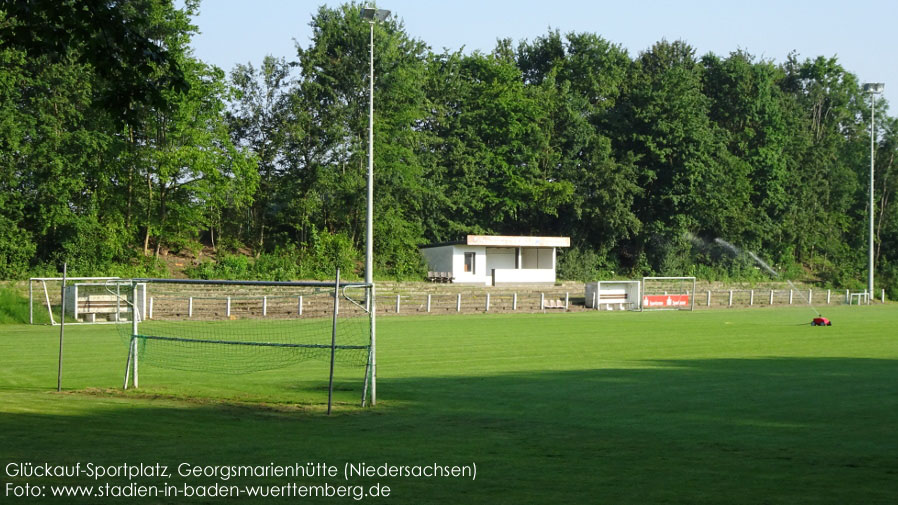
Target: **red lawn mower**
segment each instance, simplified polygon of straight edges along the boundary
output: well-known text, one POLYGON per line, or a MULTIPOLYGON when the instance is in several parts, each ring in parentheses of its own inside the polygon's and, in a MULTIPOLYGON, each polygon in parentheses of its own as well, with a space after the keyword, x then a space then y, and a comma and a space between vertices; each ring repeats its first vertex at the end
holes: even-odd
POLYGON ((832 325, 831 321, 824 317, 817 317, 812 320, 811 325, 814 326, 832 326, 832 325))

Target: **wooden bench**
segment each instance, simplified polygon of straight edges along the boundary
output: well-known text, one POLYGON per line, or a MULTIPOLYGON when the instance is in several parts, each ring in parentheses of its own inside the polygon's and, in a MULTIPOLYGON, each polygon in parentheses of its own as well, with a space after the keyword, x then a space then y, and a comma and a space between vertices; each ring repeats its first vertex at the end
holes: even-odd
POLYGON ((125 300, 119 300, 117 296, 113 295, 88 295, 83 298, 79 297, 77 304, 78 319, 82 318, 89 322, 95 322, 97 314, 104 314, 109 321, 116 321, 118 315, 130 312, 130 307, 125 300))
POLYGON ((628 300, 628 296, 625 294, 620 294, 615 293, 611 294, 603 294, 599 296, 598 305, 597 309, 601 310, 604 304, 606 310, 614 310, 614 306, 617 306, 619 310, 626 310, 630 304, 628 300))
POLYGON ((448 283, 452 283, 453 279, 449 272, 438 272, 428 271, 428 280, 431 282, 448 283))

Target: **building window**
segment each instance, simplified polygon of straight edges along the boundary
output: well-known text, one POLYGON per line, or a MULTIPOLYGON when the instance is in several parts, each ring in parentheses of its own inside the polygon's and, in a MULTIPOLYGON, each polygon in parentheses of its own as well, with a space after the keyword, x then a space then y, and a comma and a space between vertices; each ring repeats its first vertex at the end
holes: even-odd
POLYGON ((476 253, 472 252, 465 252, 464 255, 464 272, 467 272, 473 274, 475 273, 475 261, 476 253))

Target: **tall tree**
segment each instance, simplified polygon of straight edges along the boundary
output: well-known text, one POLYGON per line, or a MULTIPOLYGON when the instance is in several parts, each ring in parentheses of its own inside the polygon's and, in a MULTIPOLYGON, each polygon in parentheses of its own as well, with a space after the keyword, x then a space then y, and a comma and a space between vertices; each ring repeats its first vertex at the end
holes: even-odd
POLYGON ((166 107, 149 111, 143 126, 145 135, 140 141, 143 154, 139 159, 143 161, 140 171, 145 182, 143 204, 146 214, 143 245, 146 255, 152 240, 157 256, 164 244, 170 247, 182 248, 198 241, 202 232, 208 230, 213 241, 225 232, 238 233, 233 230, 224 230, 219 216, 227 209, 238 210, 251 204, 259 179, 255 156, 232 144, 225 119, 223 98, 227 88, 223 72, 186 56, 181 65, 190 84, 190 92, 171 94, 166 107))
MULTIPOLYGON (((23 74, 26 58, 24 51, 8 48, 0 48, 0 278, 14 278, 26 270, 34 255, 36 248, 32 235, 25 226, 25 200, 22 195, 26 176, 21 153, 29 148, 28 134, 29 122, 19 106, 24 103, 23 90, 23 74)), ((0 10, 0 25, 7 21, 0 10)))
POLYGON ((719 133, 725 141, 727 150, 732 157, 747 165, 751 206, 745 209, 747 221, 741 230, 728 227, 726 239, 736 242, 754 250, 767 249, 781 242, 782 236, 780 225, 788 208, 790 152, 788 148, 789 123, 779 82, 784 75, 781 69, 767 61, 756 62, 752 56, 742 51, 736 51, 724 59, 710 53, 703 57, 703 91, 710 99, 709 117, 720 128, 719 133))
POLYGON ((248 237, 257 256, 264 250, 269 229, 281 218, 278 214, 292 196, 282 191, 285 184, 283 179, 287 169, 285 149, 295 123, 291 120, 292 66, 283 59, 266 56, 258 70, 251 65, 237 65, 231 73, 231 83, 233 95, 227 116, 234 144, 247 148, 255 154, 258 161, 259 184, 251 206, 252 224, 248 237))
POLYGON ((610 110, 620 97, 631 61, 624 50, 592 34, 568 34, 564 38, 556 31, 530 42, 519 44, 517 62, 546 114, 540 125, 546 140, 540 151, 540 163, 550 178, 573 185, 570 198, 559 210, 557 219, 539 220, 540 215, 534 215, 535 232, 552 232, 574 236, 576 246, 596 251, 606 264, 613 264, 617 261, 610 256, 623 240, 632 236, 641 226, 633 211, 633 200, 639 189, 635 182, 634 164, 626 158, 617 161, 612 151, 611 140, 606 134, 610 110))
MULTIPOLYGON (((160 13, 176 11, 171 0, 0 0, 0 11, 6 12, 7 22, 0 23, 0 47, 13 47, 23 51, 31 58, 44 58, 49 62, 60 62, 74 58, 74 62, 90 66, 99 78, 108 84, 95 96, 100 106, 118 118, 133 121, 134 104, 161 105, 164 101, 163 90, 186 91, 187 83, 177 62, 177 56, 161 42, 162 34, 156 21, 160 13)), ((188 10, 195 11, 199 0, 186 0, 185 4, 188 10)))
POLYGON ((863 264, 861 255, 850 255, 850 247, 863 244, 863 226, 857 225, 865 216, 863 174, 868 172, 868 164, 863 161, 864 144, 868 145, 869 134, 863 122, 864 105, 856 77, 846 71, 835 58, 820 57, 801 61, 792 54, 784 65, 785 76, 781 86, 791 97, 796 126, 792 136, 797 145, 794 163, 788 184, 790 206, 784 221, 785 243, 794 245, 794 260, 800 263, 822 262, 828 264, 863 264))
POLYGON ((431 99, 436 105, 426 121, 428 131, 432 133, 430 150, 439 155, 447 207, 441 214, 443 222, 440 226, 453 238, 467 232, 538 233, 545 219, 558 216, 559 207, 570 200, 573 189, 571 182, 559 180, 549 157, 543 158, 548 133, 540 127, 547 121, 537 88, 528 89, 515 63, 499 55, 486 55, 475 53, 469 56, 448 56, 436 66, 451 73, 448 77, 436 76, 431 82, 431 99))
POLYGON ((709 121, 710 100, 702 93, 702 69, 695 58, 694 49, 682 41, 671 42, 661 41, 639 56, 632 68, 627 100, 619 105, 621 147, 636 156, 643 192, 636 202, 639 218, 647 226, 638 246, 648 262, 648 267, 657 272, 686 272, 689 244, 686 232, 698 234, 713 233, 731 227, 741 228, 748 195, 747 166, 729 156, 715 125, 709 121))
MULTIPOLYGON (((34 262, 55 261, 68 257, 76 268, 89 268, 91 261, 106 263, 114 253, 120 251, 121 237, 116 234, 104 237, 96 195, 104 164, 112 140, 108 130, 97 128, 94 120, 98 114, 92 107, 93 80, 90 67, 71 58, 54 61, 46 56, 28 59, 23 51, 20 58, 8 59, 4 71, 15 75, 13 89, 4 98, 2 108, 6 117, 3 142, 10 149, 3 156, 13 203, 10 208, 21 220, 12 232, 26 243, 31 242, 36 246, 34 262), (102 257, 95 256, 102 249, 102 257), (24 239, 27 232, 31 240, 24 239)), ((6 49, 5 54, 16 54, 6 49)))
MULTIPOLYGON (((301 137, 292 139, 294 152, 290 174, 298 188, 293 206, 299 225, 346 236, 356 245, 364 244, 367 158, 368 94, 369 24, 360 18, 360 5, 351 4, 335 9, 321 7, 312 22, 313 36, 309 48, 298 48, 299 63, 302 70, 302 81, 294 96, 300 111, 301 137)), ((420 211, 424 200, 421 165, 417 158, 417 123, 423 115, 424 97, 419 83, 423 75, 426 45, 407 36, 401 23, 391 19, 374 26, 375 115, 375 212, 376 256, 381 267, 402 271, 420 266, 420 257, 417 250, 422 234, 420 211)), ((305 230, 297 230, 302 237, 313 236, 305 230)))

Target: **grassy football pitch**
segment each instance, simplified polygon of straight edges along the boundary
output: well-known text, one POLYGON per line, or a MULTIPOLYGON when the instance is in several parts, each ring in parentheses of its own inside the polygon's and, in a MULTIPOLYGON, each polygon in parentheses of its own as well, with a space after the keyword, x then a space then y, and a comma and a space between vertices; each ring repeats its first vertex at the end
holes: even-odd
MULTIPOLYGON (((130 484, 128 478, 9 477, 9 463, 83 465, 162 464, 175 474, 170 478, 136 478, 138 484, 284 485, 288 482, 391 487, 389 498, 366 497, 361 502, 400 503, 600 503, 865 504, 898 502, 898 305, 826 308, 833 327, 811 327, 812 310, 799 308, 638 313, 528 314, 378 318, 378 406, 360 409, 361 368, 337 368, 335 413, 325 417, 327 363, 314 362, 247 375, 220 375, 141 366, 139 390, 120 391, 127 349, 112 326, 66 326, 63 393, 55 392, 59 327, 0 325, 0 483, 4 503, 105 503, 114 499, 46 497, 52 484, 130 484), (340 478, 240 477, 223 482, 212 477, 178 477, 177 465, 289 465, 322 462, 340 467, 340 478), (373 465, 476 465, 476 479, 373 476, 343 481, 344 463, 373 465), (27 485, 42 486, 43 498, 17 498, 8 494, 27 485)), ((253 498, 156 497, 118 502, 159 503, 252 502, 253 498)), ((280 500, 333 503, 357 502, 353 497, 316 499, 280 500)))

